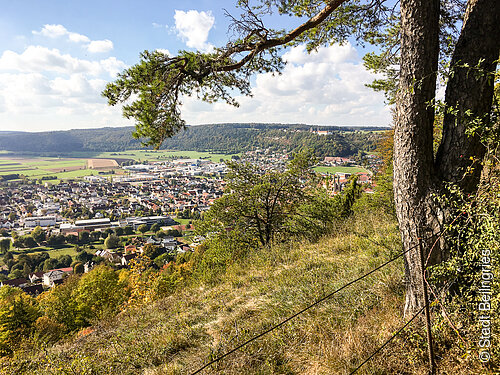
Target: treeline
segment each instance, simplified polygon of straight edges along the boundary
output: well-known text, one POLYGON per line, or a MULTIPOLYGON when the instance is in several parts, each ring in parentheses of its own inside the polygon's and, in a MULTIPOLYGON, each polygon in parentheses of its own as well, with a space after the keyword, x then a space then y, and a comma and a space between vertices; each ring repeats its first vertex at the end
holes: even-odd
MULTIPOLYGON (((360 150, 369 151, 375 147, 375 143, 380 134, 373 131, 381 128, 365 127, 320 127, 321 130, 328 130, 333 133, 326 135, 318 135, 309 131, 311 126, 305 125, 275 124, 242 124, 232 123, 214 125, 190 126, 173 137, 164 141, 162 149, 180 150, 209 151, 229 154, 261 148, 279 151, 285 150, 290 151, 305 147, 313 149, 318 156, 345 156, 355 154, 360 150)), ((43 153, 52 153, 56 155, 77 151, 92 151, 96 152, 115 151, 123 151, 142 148, 141 141, 132 137, 133 127, 87 129, 34 133, 0 133, 0 149, 16 152, 43 153)), ((312 127, 315 131, 318 127, 312 127)))

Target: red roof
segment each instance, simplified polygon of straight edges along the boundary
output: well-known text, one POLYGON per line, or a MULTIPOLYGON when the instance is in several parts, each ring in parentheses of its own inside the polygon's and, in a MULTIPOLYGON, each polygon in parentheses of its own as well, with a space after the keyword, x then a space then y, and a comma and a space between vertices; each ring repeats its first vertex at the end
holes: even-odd
POLYGON ((61 271, 67 273, 73 272, 73 268, 71 267, 65 267, 67 268, 63 268, 53 269, 47 272, 54 271, 61 271))

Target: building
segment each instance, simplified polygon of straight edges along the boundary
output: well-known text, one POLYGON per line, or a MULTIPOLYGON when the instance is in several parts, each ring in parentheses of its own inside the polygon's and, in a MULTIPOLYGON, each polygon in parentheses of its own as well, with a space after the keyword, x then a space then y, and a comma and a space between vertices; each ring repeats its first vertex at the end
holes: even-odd
POLYGON ((27 285, 28 285, 29 281, 27 279, 23 278, 20 278, 16 279, 7 280, 0 282, 0 287, 7 285, 14 287, 18 287, 21 288, 27 285))
POLYGON ((136 230, 141 225, 145 224, 150 226, 156 223, 166 225, 173 225, 178 224, 177 222, 168 216, 150 216, 146 217, 129 217, 125 219, 125 221, 120 223, 121 225, 126 226, 130 225, 136 230))
POLYGON ((44 274, 42 283, 46 286, 51 287, 61 282, 64 276, 73 272, 73 269, 70 267, 66 267, 68 268, 64 268, 51 270, 44 274))
POLYGON ((74 233, 78 233, 84 231, 93 231, 107 228, 111 227, 111 222, 109 218, 100 218, 98 219, 80 220, 76 220, 74 225, 72 224, 61 224, 60 229, 61 233, 65 234, 74 233))
POLYGON ((56 216, 38 216, 36 217, 28 217, 24 218, 24 226, 28 228, 33 228, 37 226, 44 227, 55 226, 56 224, 56 216))

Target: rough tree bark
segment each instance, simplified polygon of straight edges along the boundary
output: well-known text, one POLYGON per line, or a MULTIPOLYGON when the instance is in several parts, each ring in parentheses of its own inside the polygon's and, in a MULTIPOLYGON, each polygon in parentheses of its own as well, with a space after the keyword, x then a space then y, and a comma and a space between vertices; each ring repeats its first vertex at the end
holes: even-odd
MULTIPOLYGON (((479 168, 464 180, 463 174, 471 156, 481 158, 484 154, 484 149, 477 136, 469 138, 466 133, 468 119, 486 117, 492 107, 493 81, 488 74, 463 67, 466 63, 472 68, 484 59, 481 68, 488 72, 494 72, 500 49, 500 3, 496 0, 475 0, 469 1, 463 27, 451 63, 453 73, 447 85, 445 101, 447 107, 460 110, 446 114, 443 125, 443 136, 437 157, 433 159, 432 136, 435 109, 432 104, 435 95, 436 73, 438 64, 439 0, 401 0, 401 55, 400 84, 396 107, 396 121, 394 141, 394 186, 396 210, 405 250, 416 247, 405 254, 405 267, 407 282, 405 314, 411 316, 423 306, 423 292, 420 280, 421 276, 420 255, 418 249, 419 238, 423 239, 424 255, 426 259, 433 240, 425 240, 450 219, 446 211, 437 205, 432 194, 442 192, 445 182, 455 183, 469 193, 475 191, 479 182, 480 172, 479 168), (465 115, 466 110, 470 111, 470 115, 465 115)), ((436 264, 450 256, 446 244, 440 241, 439 248, 433 250, 428 265, 436 264)))

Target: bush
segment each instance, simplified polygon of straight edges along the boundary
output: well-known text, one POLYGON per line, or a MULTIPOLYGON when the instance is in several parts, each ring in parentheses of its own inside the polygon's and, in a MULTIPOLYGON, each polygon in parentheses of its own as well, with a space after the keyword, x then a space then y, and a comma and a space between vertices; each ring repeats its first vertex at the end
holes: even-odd
POLYGON ((59 264, 60 265, 57 259, 53 258, 49 258, 45 260, 43 264, 43 271, 47 272, 48 271, 54 269, 59 268, 59 264))
POLYGON ((46 344, 52 344, 58 341, 63 335, 65 330, 65 326, 53 320, 46 316, 41 316, 36 320, 34 324, 35 338, 39 341, 46 344))
POLYGON ((85 263, 89 261, 93 258, 93 255, 85 251, 81 251, 83 252, 78 253, 75 258, 78 262, 85 263))

